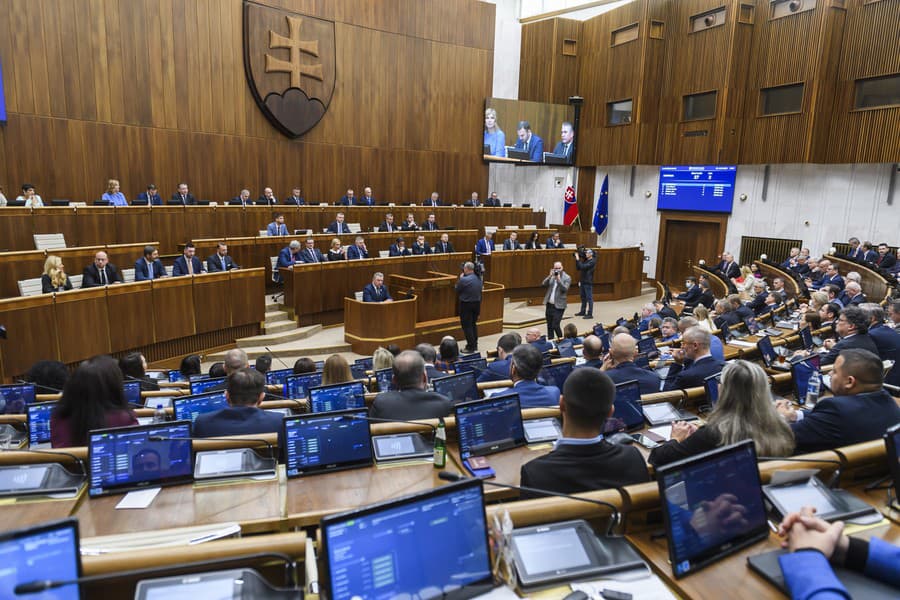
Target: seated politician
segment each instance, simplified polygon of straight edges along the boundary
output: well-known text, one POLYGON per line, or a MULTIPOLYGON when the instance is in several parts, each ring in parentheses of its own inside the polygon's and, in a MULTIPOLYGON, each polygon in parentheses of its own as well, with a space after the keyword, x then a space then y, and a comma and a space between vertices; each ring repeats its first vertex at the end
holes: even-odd
POLYGON ((503 250, 518 250, 522 249, 522 246, 518 240, 518 233, 514 231, 509 234, 509 238, 503 242, 503 250))
POLYGON ((510 370, 511 354, 515 347, 521 344, 521 337, 518 333, 513 332, 503 334, 498 340, 496 346, 498 357, 493 361, 487 364, 487 368, 479 374, 477 381, 479 383, 508 380, 510 377, 510 370))
POLYGON ((423 357, 418 351, 406 350, 394 357, 392 382, 397 391, 382 392, 377 395, 369 411, 369 416, 382 419, 410 420, 436 418, 447 416, 453 411, 453 402, 444 395, 426 390, 428 378, 423 357))
POLYGON ((442 205, 442 201, 440 199, 438 192, 432 192, 432 193, 429 199, 423 201, 422 205, 425 206, 437 207, 442 205))
POLYGON ((446 374, 437 369, 435 365, 437 358, 437 351, 433 345, 428 343, 421 343, 414 348, 423 358, 425 371, 428 381, 430 382, 434 379, 446 376, 446 374))
POLYGON ((449 240, 449 234, 445 233, 442 233, 439 242, 435 243, 433 250, 434 253, 453 253, 454 249, 452 244, 449 240))
POLYGON ((488 197, 484 204, 487 207, 497 207, 497 208, 501 207, 501 202, 498 196, 497 192, 491 192, 488 197))
POLYGON ((483 206, 483 203, 479 199, 478 192, 472 192, 470 199, 464 202, 464 206, 471 207, 476 207, 483 206))
POLYGON ((885 325, 885 311, 878 303, 864 303, 860 307, 869 320, 868 334, 877 347, 879 357, 884 361, 889 360, 894 362, 895 367, 890 370, 886 376, 885 383, 900 387, 900 366, 896 366, 900 361, 900 332, 885 325))
POLYGON ((554 407, 559 406, 560 392, 559 387, 541 385, 536 381, 543 365, 543 356, 536 346, 526 342, 515 347, 511 355, 510 378, 513 382, 513 391, 518 393, 521 408, 554 407))
POLYGON ((834 324, 834 328, 839 340, 828 339, 824 341, 824 348, 828 351, 821 356, 820 364, 824 366, 834 364, 842 351, 852 348, 864 349, 878 356, 878 347, 868 334, 869 320, 865 312, 857 306, 852 306, 843 309, 834 324))
POLYGON ((363 191, 363 195, 357 199, 357 204, 364 206, 373 206, 376 204, 371 187, 366 186, 363 191))
POLYGON ((180 183, 177 187, 177 191, 173 193, 168 203, 176 205, 196 205, 196 199, 189 191, 188 185, 185 183, 180 183))
POLYGON ((389 256, 392 257, 405 256, 409 256, 413 253, 406 247, 404 237, 397 237, 395 243, 390 245, 389 250, 389 256))
MULTIPOLYGON (((724 352, 724 347, 723 343, 719 337, 711 334, 710 339, 710 353, 714 359, 723 362, 725 361, 724 352)), ((690 327, 700 326, 700 323, 696 317, 688 315, 690 316, 683 316, 678 322, 678 330, 683 335, 690 327)), ((706 328, 700 327, 704 329, 708 331, 706 328)))
POLYGON ((412 255, 425 255, 433 253, 432 249, 425 240, 425 236, 420 234, 416 237, 416 241, 413 243, 412 250, 412 255))
POLYGON ((208 272, 212 273, 217 272, 222 272, 241 268, 236 264, 228 253, 227 243, 223 241, 217 242, 217 249, 215 253, 207 258, 206 264, 208 272))
POLYGON ((634 362, 637 352, 637 342, 631 334, 621 333, 612 337, 610 344, 610 351, 601 368, 610 378, 616 384, 634 380, 638 381, 641 395, 651 394, 659 392, 661 387, 661 381, 655 372, 637 366, 634 362))
POLYGON ((688 276, 685 280, 685 291, 677 295, 675 299, 683 302, 687 305, 693 306, 697 304, 702 293, 702 292, 697 285, 697 278, 693 276, 688 276))
POLYGON ((518 139, 515 145, 515 150, 527 152, 529 157, 528 160, 535 162, 542 162, 544 149, 543 144, 543 140, 532 131, 529 121, 519 121, 517 125, 517 133, 518 139))
POLYGON ((301 194, 301 190, 298 186, 292 189, 291 194, 284 199, 284 204, 288 205, 303 206, 307 204, 304 198, 301 194))
POLYGON ((706 331, 697 325, 686 330, 683 336, 681 348, 673 350, 672 355, 675 362, 670 366, 663 390, 665 391, 703 386, 706 378, 719 373, 724 365, 723 361, 714 359, 710 351, 710 332, 706 331))
POLYGON ((193 243, 189 242, 185 246, 183 255, 175 260, 173 268, 173 276, 198 275, 205 271, 203 263, 195 255, 196 250, 193 243))
POLYGON ((242 189, 238 196, 231 199, 227 204, 234 206, 241 206, 245 207, 254 204, 250 198, 250 191, 247 189, 242 189))
POLYGON ((137 260, 135 264, 135 281, 152 280, 168 276, 164 267, 159 257, 159 251, 153 246, 144 246, 143 253, 143 257, 137 260))
POLYGON ((380 272, 376 272, 373 276, 372 282, 364 287, 363 292, 363 302, 392 302, 393 300, 388 289, 384 284, 384 275, 380 272))
POLYGON ((159 206, 163 204, 162 199, 158 192, 157 186, 151 183, 147 187, 146 192, 140 192, 132 203, 134 205, 154 205, 159 206))
POLYGON ((362 236, 356 236, 354 245, 348 247, 346 251, 346 256, 347 260, 351 260, 366 259, 370 257, 366 247, 365 238, 362 236))
POLYGON ((573 158, 574 140, 575 135, 574 133, 573 126, 570 122, 566 121, 561 124, 560 142, 555 147, 553 151, 554 155, 565 158, 567 162, 571 163, 573 158))
POLYGON ((551 350, 554 348, 552 342, 548 341, 538 328, 534 327, 526 330, 525 339, 526 343, 534 345, 542 354, 551 350))
POLYGON ((196 437, 217 437, 237 435, 273 433, 279 433, 279 448, 284 446, 281 438, 282 418, 280 414, 267 412, 259 407, 265 396, 266 379, 263 374, 249 367, 245 367, 232 372, 227 376, 225 393, 229 406, 218 411, 199 415, 193 424, 192 435, 196 437))
POLYGON ((306 242, 306 246, 300 254, 299 258, 305 263, 319 263, 326 262, 326 258, 316 247, 314 238, 307 238, 306 242))
POLYGON ((820 398, 811 411, 798 411, 786 400, 780 400, 775 404, 778 411, 786 418, 792 429, 796 440, 795 452, 800 454, 821 451, 877 439, 881 437, 889 426, 900 422, 900 410, 895 401, 883 388, 883 365, 878 355, 864 349, 853 348, 842 351, 835 362, 831 375, 831 389, 834 396, 820 398))
POLYGON ((547 240, 545 246, 546 249, 560 249, 565 246, 561 240, 559 232, 554 232, 547 240))
POLYGON ((402 223, 401 227, 401 231, 418 231, 421 227, 416 223, 414 213, 408 213, 406 220, 402 223))
POLYGON ((496 248, 493 238, 493 231, 485 231, 484 237, 476 241, 475 251, 478 256, 490 255, 496 248))
POLYGON ((114 265, 110 263, 106 252, 101 250, 95 254, 94 262, 83 270, 82 289, 86 288, 97 287, 117 283, 122 283, 122 279, 118 271, 114 265))
POLYGON ((346 234, 351 233, 349 227, 345 221, 345 216, 343 212, 338 212, 334 221, 328 225, 326 232, 336 234, 346 234))
POLYGON ((440 229, 440 227, 436 221, 436 217, 434 213, 429 213, 420 228, 421 230, 428 231, 436 231, 440 229))
MULTIPOLYGON (((560 402, 562 425, 562 436, 557 442, 554 450, 523 465, 520 471, 521 485, 569 494, 647 482, 650 481, 647 466, 639 450, 629 445, 613 444, 603 439, 604 424, 614 411, 615 386, 606 374, 597 369, 577 369, 565 381, 563 398, 560 402)), ((520 497, 524 499, 540 496, 523 491, 520 497)))
POLYGON ((582 346, 582 357, 585 361, 580 364, 576 364, 575 368, 602 368, 603 364, 602 356, 603 352, 603 346, 602 341, 597 335, 589 335, 584 338, 582 346))
POLYGON ((258 198, 256 202, 257 205, 263 205, 272 206, 278 204, 277 199, 274 195, 272 188, 267 187, 263 189, 263 194, 258 198))
POLYGON ((285 217, 283 213, 277 212, 279 213, 274 213, 272 222, 268 224, 266 232, 267 236, 284 236, 289 235, 288 229, 285 223, 285 217))
POLYGON ((355 193, 353 189, 348 189, 343 197, 338 200, 337 205, 349 206, 353 206, 358 204, 357 198, 355 197, 355 193))
POLYGON ((383 232, 392 232, 399 231, 401 227, 394 223, 394 217, 393 213, 388 213, 385 215, 385 219, 382 223, 378 228, 378 231, 383 232))

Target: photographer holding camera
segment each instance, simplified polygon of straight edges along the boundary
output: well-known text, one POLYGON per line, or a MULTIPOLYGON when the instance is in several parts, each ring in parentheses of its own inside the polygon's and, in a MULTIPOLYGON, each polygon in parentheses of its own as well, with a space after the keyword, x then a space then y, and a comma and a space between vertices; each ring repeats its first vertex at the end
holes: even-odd
POLYGON ((562 262, 556 261, 547 277, 543 280, 542 286, 549 288, 544 298, 544 303, 546 307, 546 318, 548 331, 547 338, 562 338, 561 322, 567 303, 567 295, 571 282, 571 277, 564 272, 562 262))
POLYGON ((465 262, 455 287, 459 301, 459 313, 460 321, 467 343, 464 351, 469 352, 477 351, 478 334, 477 329, 477 320, 480 314, 480 308, 482 297, 483 284, 482 280, 476 272, 476 264, 472 262, 465 262))
POLYGON ((596 263, 593 250, 582 245, 574 255, 576 262, 576 267, 580 274, 580 291, 581 307, 579 312, 574 314, 577 316, 583 316, 587 319, 593 318, 593 280, 596 263))

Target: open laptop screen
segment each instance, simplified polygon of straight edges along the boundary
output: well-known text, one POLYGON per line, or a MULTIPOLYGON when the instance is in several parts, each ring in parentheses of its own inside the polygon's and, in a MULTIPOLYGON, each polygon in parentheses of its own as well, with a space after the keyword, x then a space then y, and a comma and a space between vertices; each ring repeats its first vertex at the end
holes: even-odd
POLYGON ((173 439, 190 437, 190 421, 176 421, 172 422, 90 431, 88 444, 90 473, 89 495, 95 496, 132 490, 138 488, 191 482, 193 469, 192 444, 189 439, 173 439))
POLYGON ((544 379, 546 385, 552 385, 562 390, 565 382, 568 377, 572 372, 574 367, 574 362, 561 362, 549 366, 543 367, 540 373, 540 377, 544 379))
POLYGON ((371 370, 373 367, 373 357, 363 357, 355 360, 353 364, 359 364, 364 365, 366 369, 371 370))
POLYGON ((293 374, 293 369, 289 368, 274 370, 267 371, 265 375, 267 385, 283 385, 286 377, 293 374))
POLYGON ((295 375, 291 375, 285 378, 283 394, 285 398, 294 399, 302 399, 308 397, 310 388, 321 386, 323 373, 319 372, 312 372, 295 375))
MULTIPOLYGON (((14 590, 17 585, 48 580, 67 580, 76 579, 81 576, 81 567, 79 549, 78 523, 76 519, 70 518, 62 521, 52 522, 29 528, 0 533, 0 563, 3 567, 0 571, 0 597, 7 598, 19 597, 14 594, 14 590)), ((78 584, 72 584, 56 588, 51 591, 20 596, 24 598, 51 598, 59 600, 78 600, 81 596, 78 584)))
POLYGON ((139 406, 143 407, 144 405, 141 400, 141 396, 140 381, 125 381, 123 384, 123 390, 125 399, 127 403, 133 406, 139 406))
POLYGON ((372 465, 373 459, 370 430, 365 411, 355 410, 347 410, 311 415, 304 415, 289 417, 283 420, 287 477, 292 477, 342 469, 372 465))
POLYGON ((226 379, 224 376, 220 378, 209 378, 197 381, 192 381, 190 385, 190 391, 191 395, 195 395, 203 393, 210 388, 224 383, 226 379))
POLYGON ((621 420, 623 427, 627 430, 638 429, 644 425, 644 416, 641 398, 640 385, 637 380, 633 380, 617 384, 614 402, 614 412, 613 419, 621 420))
POLYGON ((814 343, 812 335, 811 329, 809 326, 802 328, 799 331, 800 338, 804 349, 810 350, 814 347, 814 343))
POLYGON ((472 479, 363 509, 325 517, 320 524, 325 564, 325 581, 331 598, 335 600, 359 598, 469 598, 491 588, 491 574, 481 480, 472 479), (440 543, 423 543, 423 540, 440 540, 440 543))
POLYGON ((658 350, 656 344, 655 339, 651 337, 642 337, 637 343, 638 350, 639 352, 648 356, 648 358, 655 358, 658 354, 658 350))
POLYGON ((720 374, 715 374, 704 379, 704 386, 706 399, 710 406, 710 410, 715 407, 718 400, 719 392, 719 386, 720 374))
POLYGON ((176 420, 189 420, 193 423, 199 415, 217 411, 229 406, 225 396, 225 391, 217 391, 198 395, 176 398, 173 401, 174 416, 176 420))
POLYGON ((29 437, 29 446, 35 446, 42 444, 50 443, 51 439, 50 421, 53 410, 57 407, 57 402, 43 402, 29 405, 27 409, 27 425, 29 437))
POLYGON ((682 577, 746 546, 767 537, 769 532, 754 446, 751 440, 741 442, 662 467, 656 473, 665 520, 670 559, 675 577, 682 577))
POLYGON ((446 396, 452 400, 454 404, 476 400, 478 399, 478 390, 476 381, 477 375, 473 372, 467 372, 440 378, 436 378, 432 381, 435 392, 446 396))
POLYGON ((769 367, 777 360, 777 356, 775 352, 771 340, 767 335, 758 339, 757 344, 758 349, 766 366, 769 367))
POLYGON ((456 362, 453 366, 456 374, 474 371, 476 376, 480 375, 480 373, 487 369, 487 359, 479 357, 479 358, 470 359, 456 362))
POLYGON ((349 409, 365 408, 365 391, 363 382, 349 382, 309 388, 310 402, 310 412, 325 412, 349 409))
POLYGON ((455 412, 459 441, 460 457, 466 459, 470 457, 491 454, 526 444, 518 394, 504 394, 483 400, 456 405, 455 412))
POLYGON ((374 372, 377 386, 378 392, 384 392, 396 389, 392 386, 393 372, 393 367, 388 367, 390 368, 381 369, 374 372))
POLYGON ((35 385, 30 383, 27 384, 0 385, 0 413, 11 414, 25 414, 27 405, 35 402, 35 385))

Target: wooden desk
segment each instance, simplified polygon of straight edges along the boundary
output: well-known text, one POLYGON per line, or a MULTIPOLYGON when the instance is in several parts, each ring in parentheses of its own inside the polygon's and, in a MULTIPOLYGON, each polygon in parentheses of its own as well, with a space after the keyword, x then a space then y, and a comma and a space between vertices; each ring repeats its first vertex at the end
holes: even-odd
POLYGON ((878 303, 887 296, 891 286, 889 284, 888 280, 879 273, 868 266, 834 255, 826 255, 822 258, 830 259, 838 268, 840 273, 845 276, 848 272, 855 271, 859 273, 861 277, 860 285, 869 302, 873 302, 878 303))
MULTIPOLYGON (((527 445, 490 455, 486 457, 491 466, 497 474, 493 481, 503 484, 519 486, 521 482, 520 475, 521 466, 534 459, 549 453, 552 449, 552 443, 540 443, 542 444, 527 445)), ((502 500, 519 497, 519 492, 516 490, 493 487, 488 484, 484 488, 485 498, 489 501, 502 500)), ((448 448, 448 455, 460 472, 470 476, 468 471, 463 467, 458 444, 450 444, 448 448)))
POLYGON ((353 351, 365 355, 370 355, 379 347, 393 343, 403 348, 411 348, 415 346, 415 328, 417 316, 418 299, 396 300, 392 302, 362 302, 353 298, 345 297, 343 316, 345 330, 344 339, 350 343, 353 351))
MULTIPOLYGON (((71 515, 83 497, 79 496, 74 498, 61 500, 49 499, 24 499, 20 500, 6 499, 0 501, 0 522, 4 523, 4 529, 31 527, 49 521, 67 518, 71 515)), ((85 497, 87 493, 86 486, 82 493, 85 497)))

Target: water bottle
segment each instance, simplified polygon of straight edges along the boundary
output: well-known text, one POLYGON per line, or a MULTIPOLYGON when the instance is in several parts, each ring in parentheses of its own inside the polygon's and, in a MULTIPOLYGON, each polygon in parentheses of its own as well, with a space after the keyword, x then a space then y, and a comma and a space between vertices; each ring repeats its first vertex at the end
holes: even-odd
POLYGON ((816 372, 811 375, 807 385, 806 405, 813 407, 816 405, 820 391, 820 376, 818 372, 816 372))
POLYGON ((446 464, 446 431, 443 419, 441 418, 434 437, 434 448, 433 452, 434 468, 443 469, 446 464))
POLYGON ((162 404, 157 404, 156 407, 153 418, 153 423, 163 423, 167 420, 167 416, 162 404))

